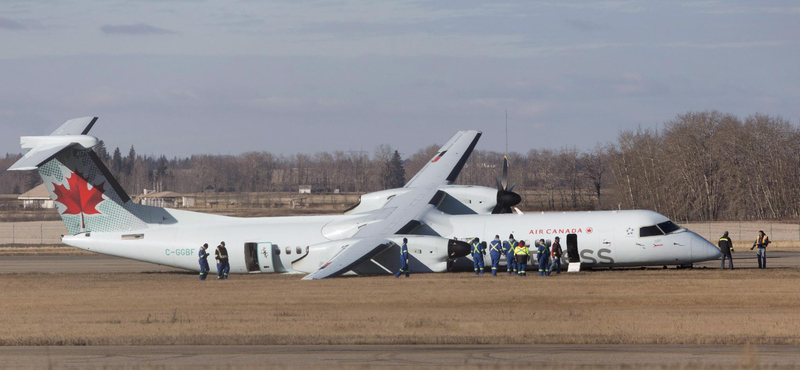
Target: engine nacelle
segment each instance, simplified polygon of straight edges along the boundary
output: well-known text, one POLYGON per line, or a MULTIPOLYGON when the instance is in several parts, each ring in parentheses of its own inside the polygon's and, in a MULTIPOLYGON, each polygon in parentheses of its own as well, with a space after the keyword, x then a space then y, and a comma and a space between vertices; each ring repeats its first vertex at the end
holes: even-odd
MULTIPOLYGON (((442 272, 447 271, 449 261, 456 258, 463 257, 469 254, 471 248, 466 242, 434 236, 412 235, 395 235, 387 238, 394 243, 391 247, 367 261, 356 267, 353 271, 360 275, 368 275, 394 273, 400 269, 400 246, 404 237, 408 239, 409 263, 412 272, 442 272)), ((315 271, 341 251, 359 239, 357 238, 351 238, 310 245, 306 256, 292 263, 292 270, 310 273, 315 271)))
POLYGON ((451 185, 439 187, 441 190, 447 193, 447 195, 438 206, 439 210, 445 213, 453 215, 466 214, 490 214, 497 203, 497 189, 482 186, 462 185, 451 185))
MULTIPOLYGON (((497 203, 497 189, 482 186, 460 185, 446 185, 438 188, 447 194, 439 204, 438 209, 445 213, 454 215, 465 214, 490 214, 497 203)), ((379 209, 386 205, 391 199, 400 194, 410 191, 412 189, 402 188, 396 188, 365 194, 360 197, 359 203, 344 212, 346 214, 356 214, 363 213, 379 209)))

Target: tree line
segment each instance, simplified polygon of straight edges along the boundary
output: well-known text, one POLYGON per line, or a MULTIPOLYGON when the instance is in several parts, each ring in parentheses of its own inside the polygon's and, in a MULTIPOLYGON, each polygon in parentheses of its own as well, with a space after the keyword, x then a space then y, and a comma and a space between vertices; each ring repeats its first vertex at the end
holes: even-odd
MULTIPOLYGON (((619 209, 651 209, 677 220, 718 220, 780 218, 797 218, 800 213, 800 128, 781 117, 756 114, 743 118, 715 111, 685 113, 666 123, 659 129, 640 129, 620 131, 615 143, 597 144, 594 149, 582 151, 568 147, 530 150, 526 153, 509 152, 510 181, 523 199, 521 208, 532 211, 619 209)), ((94 149, 130 195, 140 194, 144 189, 167 190, 182 193, 198 193, 207 189, 219 192, 297 192, 299 185, 310 185, 315 192, 348 192, 361 193, 400 187, 435 155, 440 146, 433 145, 411 154, 403 160, 399 151, 388 145, 378 145, 372 153, 361 151, 337 151, 283 156, 265 152, 249 152, 238 155, 195 155, 184 158, 141 155, 132 146, 125 154, 117 147, 110 153, 102 142, 94 149)), ((458 178, 458 183, 496 187, 495 179, 502 171, 503 153, 475 150, 458 178)), ((35 173, 1 171, 0 176, 0 193, 22 193, 41 182, 35 173)), ((0 160, 0 170, 9 167, 20 155, 8 154, 0 160)))

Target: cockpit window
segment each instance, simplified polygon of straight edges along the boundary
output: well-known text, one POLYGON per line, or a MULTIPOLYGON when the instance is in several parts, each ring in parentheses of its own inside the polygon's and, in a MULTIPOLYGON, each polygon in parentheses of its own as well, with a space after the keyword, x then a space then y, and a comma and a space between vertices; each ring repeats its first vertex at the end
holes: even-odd
POLYGON ((648 226, 640 228, 640 237, 659 236, 664 234, 658 226, 654 225, 652 226, 648 226))
POLYGON ((669 234, 680 229, 680 226, 671 221, 668 221, 658 224, 658 226, 664 233, 669 234))

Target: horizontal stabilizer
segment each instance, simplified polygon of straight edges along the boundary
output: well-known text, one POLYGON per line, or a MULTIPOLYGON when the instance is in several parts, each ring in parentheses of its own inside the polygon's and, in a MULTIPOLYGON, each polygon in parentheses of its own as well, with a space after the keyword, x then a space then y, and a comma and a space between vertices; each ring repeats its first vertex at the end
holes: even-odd
POLYGON ((52 133, 50 134, 51 136, 60 135, 86 135, 91 129, 99 117, 83 117, 72 119, 67 121, 52 133))
POLYGON ((20 138, 20 142, 22 149, 32 149, 9 168, 8 171, 15 171, 34 170, 42 165, 51 159, 64 149, 74 146, 84 149, 89 149, 93 147, 98 143, 98 139, 92 136, 86 135, 92 127, 96 121, 98 117, 84 117, 67 121, 49 136, 24 136, 20 138))

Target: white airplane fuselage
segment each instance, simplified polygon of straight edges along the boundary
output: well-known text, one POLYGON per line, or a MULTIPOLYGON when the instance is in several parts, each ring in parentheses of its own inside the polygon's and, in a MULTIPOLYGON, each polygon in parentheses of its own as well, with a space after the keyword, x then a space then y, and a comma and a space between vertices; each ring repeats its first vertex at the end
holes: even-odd
MULTIPOLYGON (((117 232, 94 232, 62 237, 65 244, 90 251, 190 270, 199 271, 198 254, 200 245, 208 243, 212 269, 214 248, 221 241, 225 241, 230 259, 231 273, 309 273, 315 271, 346 245, 347 239, 357 232, 360 226, 368 222, 369 214, 346 215, 258 218, 234 218, 167 209, 177 219, 198 218, 204 221, 189 224, 156 226, 137 231, 117 232)), ((537 239, 552 239, 559 236, 566 255, 568 238, 576 247, 582 264, 592 267, 683 265, 719 258, 719 250, 701 236, 683 228, 665 235, 640 237, 640 229, 668 221, 665 216, 649 211, 612 211, 489 215, 450 215, 434 211, 424 217, 420 233, 467 241, 475 237, 488 242, 498 235, 505 241, 511 233, 531 246, 537 239)), ((450 267, 447 246, 441 242, 442 238, 408 235, 412 270, 419 272, 444 272, 450 267)), ((371 273, 390 273, 399 268, 399 248, 393 247, 372 259, 375 265, 371 273)), ((392 240, 400 245, 403 234, 392 240)))

